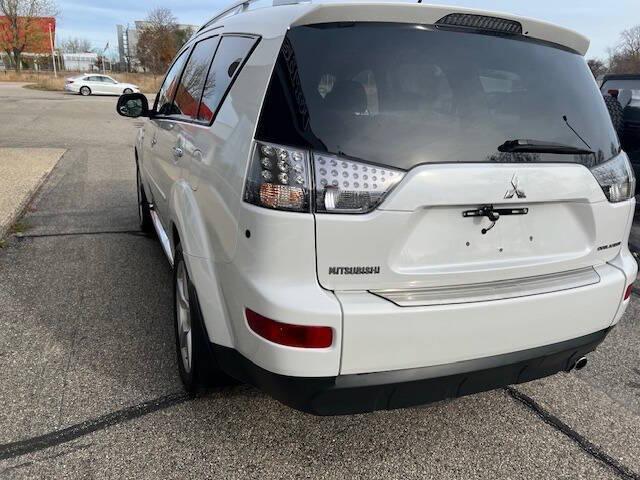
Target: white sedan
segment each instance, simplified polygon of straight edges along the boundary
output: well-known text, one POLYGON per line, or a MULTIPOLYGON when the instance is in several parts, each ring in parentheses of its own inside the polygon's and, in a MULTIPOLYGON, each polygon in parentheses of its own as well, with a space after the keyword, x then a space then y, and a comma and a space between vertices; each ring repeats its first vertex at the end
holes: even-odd
POLYGON ((64 89, 69 92, 78 93, 84 96, 93 94, 116 95, 120 95, 130 93, 136 93, 140 92, 139 87, 132 84, 119 82, 112 78, 106 75, 88 74, 79 77, 67 78, 64 89))

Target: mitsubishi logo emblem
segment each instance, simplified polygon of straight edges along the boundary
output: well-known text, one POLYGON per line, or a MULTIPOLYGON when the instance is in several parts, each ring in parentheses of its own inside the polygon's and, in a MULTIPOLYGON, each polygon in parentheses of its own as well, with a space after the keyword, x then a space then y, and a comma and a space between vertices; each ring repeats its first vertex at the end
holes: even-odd
POLYGON ((511 188, 508 189, 504 197, 506 199, 511 199, 515 196, 520 199, 526 198, 525 191, 520 188, 519 184, 519 180, 517 174, 514 174, 511 180, 511 188))

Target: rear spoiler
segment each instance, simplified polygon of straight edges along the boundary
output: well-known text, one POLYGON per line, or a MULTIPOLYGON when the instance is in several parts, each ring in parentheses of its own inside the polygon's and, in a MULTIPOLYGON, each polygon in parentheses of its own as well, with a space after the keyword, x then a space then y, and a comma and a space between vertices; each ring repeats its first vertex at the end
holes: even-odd
POLYGON ((473 9, 422 4, 398 3, 373 3, 307 3, 302 10, 301 15, 292 22, 292 26, 296 26, 321 23, 371 21, 404 23, 437 24, 447 17, 452 15, 492 17, 497 20, 507 20, 513 23, 519 23, 522 27, 520 35, 556 44, 569 49, 583 56, 587 53, 590 45, 589 39, 574 31, 545 22, 502 13, 494 13, 473 9))

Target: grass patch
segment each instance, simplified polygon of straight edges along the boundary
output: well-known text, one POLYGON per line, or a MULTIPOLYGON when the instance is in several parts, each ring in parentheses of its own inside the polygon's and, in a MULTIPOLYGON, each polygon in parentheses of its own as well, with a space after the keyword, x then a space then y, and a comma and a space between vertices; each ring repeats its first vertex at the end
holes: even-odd
POLYGON ((9 228, 8 234, 11 235, 20 235, 24 233, 28 230, 28 226, 25 222, 21 221, 19 221, 15 223, 9 228))
POLYGON ((25 84, 24 88, 35 90, 48 91, 60 91, 61 89, 59 87, 45 83, 31 83, 26 85, 25 84))
MULTIPOLYGON (((51 72, 25 72, 5 71, 0 73, 0 82, 20 82, 29 83, 24 88, 49 91, 63 91, 66 78, 78 76, 82 74, 78 72, 60 72, 56 78, 51 72)), ((121 82, 136 84, 144 93, 155 93, 159 88, 162 77, 155 76, 151 74, 141 73, 106 73, 110 76, 121 82)))

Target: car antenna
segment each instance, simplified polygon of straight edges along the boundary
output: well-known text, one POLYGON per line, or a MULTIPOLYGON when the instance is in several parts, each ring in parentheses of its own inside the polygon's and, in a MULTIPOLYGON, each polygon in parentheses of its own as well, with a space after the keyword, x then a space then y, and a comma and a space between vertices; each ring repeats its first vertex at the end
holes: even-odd
POLYGON ((568 117, 565 115, 563 115, 563 119, 567 125, 580 140, 586 145, 589 150, 593 150, 590 146, 584 139, 571 125, 568 120, 568 117))

